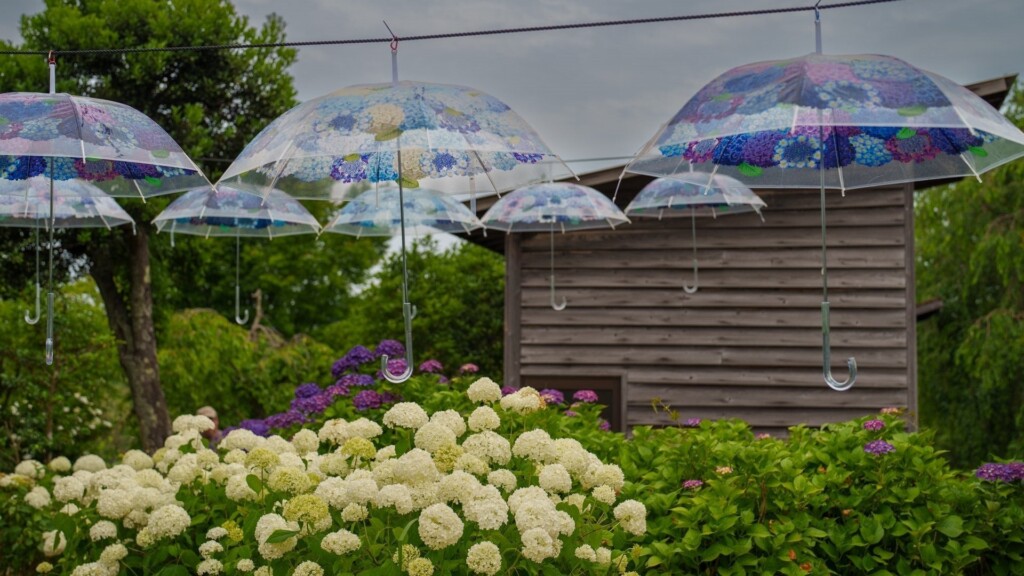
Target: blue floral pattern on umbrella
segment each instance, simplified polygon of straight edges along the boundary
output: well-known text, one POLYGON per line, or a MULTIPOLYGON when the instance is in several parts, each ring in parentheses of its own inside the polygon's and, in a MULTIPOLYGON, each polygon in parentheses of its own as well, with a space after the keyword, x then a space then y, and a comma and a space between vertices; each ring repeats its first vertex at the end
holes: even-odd
POLYGON ((520 188, 504 196, 495 203, 482 218, 485 227, 511 232, 544 231, 555 229, 562 231, 614 227, 630 221, 617 206, 602 193, 592 188, 567 182, 556 182, 533 185, 520 188))
MULTIPOLYGON (((324 228, 324 232, 334 232, 358 236, 392 236, 400 233, 402 222, 399 206, 399 192, 396 186, 366 191, 347 203, 324 228)), ((450 197, 436 191, 420 188, 404 191, 404 224, 406 231, 415 234, 430 234, 440 232, 467 233, 483 226, 479 219, 464 205, 450 197)))
POLYGON ((271 238, 299 234, 318 233, 321 227, 315 217, 294 198, 278 190, 272 190, 266 199, 256 194, 238 190, 223 184, 219 184, 214 188, 206 187, 190 191, 175 200, 153 220, 158 231, 206 236, 250 236, 271 238))
MULTIPOLYGON (((91 184, 79 181, 74 181, 64 185, 62 194, 53 198, 53 227, 58 228, 110 227, 126 224, 134 224, 133 219, 113 199, 91 184)), ((17 183, 0 180, 0 226, 48 229, 51 224, 49 177, 38 176, 17 183)))

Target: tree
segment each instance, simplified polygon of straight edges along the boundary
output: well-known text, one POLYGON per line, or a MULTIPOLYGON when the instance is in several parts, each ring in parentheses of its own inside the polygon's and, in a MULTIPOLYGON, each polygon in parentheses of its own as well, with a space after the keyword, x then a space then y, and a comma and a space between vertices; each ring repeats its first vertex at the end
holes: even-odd
MULTIPOLYGON (((451 372, 463 363, 472 362, 478 365, 482 373, 500 380, 503 359, 504 258, 467 241, 440 254, 430 241, 417 242, 408 253, 410 284, 410 301, 418 308, 413 324, 414 356, 417 363, 430 358, 438 359, 451 372)), ((316 337, 339 351, 358 344, 367 345, 389 338, 404 341, 404 322, 402 314, 401 261, 399 254, 392 254, 383 264, 368 287, 359 295, 358 304, 350 315, 318 332, 316 337)))
MULTIPOLYGON (((941 297, 944 306, 939 314, 921 325, 918 337, 921 423, 935 430, 937 443, 950 452, 950 457, 956 466, 970 467, 987 458, 1024 455, 1024 389, 1020 386, 1024 368, 1024 163, 1020 160, 983 175, 982 183, 970 178, 957 184, 919 192, 915 205, 917 256, 916 269, 918 301, 941 297)), ((1024 93, 1018 84, 1006 108, 1007 117, 1024 127, 1024 93)))
MULTIPOLYGON (((57 90, 112 100, 131 105, 157 121, 194 159, 231 159, 267 123, 293 105, 295 93, 287 68, 295 59, 295 50, 284 48, 102 54, 59 57, 57 90)), ((145 204, 130 202, 123 204, 138 224, 136 235, 125 227, 108 233, 62 234, 60 238, 62 271, 87 271, 97 283, 116 342, 121 365, 131 388, 135 413, 139 420, 142 447, 154 451, 170 431, 168 412, 160 384, 157 354, 157 326, 169 313, 175 289, 187 277, 192 289, 204 293, 202 279, 221 280, 202 271, 208 262, 188 261, 189 251, 171 252, 164 243, 153 242, 150 221, 169 201, 156 199, 145 204)), ((110 1, 106 0, 47 0, 44 12, 21 17, 22 49, 69 50, 94 48, 192 46, 238 43, 277 43, 284 40, 284 21, 272 15, 260 28, 254 28, 225 0, 110 1)), ((4 90, 44 91, 47 71, 42 58, 14 57, 0 61, 0 86, 4 90)), ((5 235, 5 245, 14 249, 25 246, 26 233, 18 231, 5 235)), ((10 276, 9 290, 21 290, 25 277, 10 276)), ((224 167, 219 163, 213 171, 206 165, 208 175, 224 167)))

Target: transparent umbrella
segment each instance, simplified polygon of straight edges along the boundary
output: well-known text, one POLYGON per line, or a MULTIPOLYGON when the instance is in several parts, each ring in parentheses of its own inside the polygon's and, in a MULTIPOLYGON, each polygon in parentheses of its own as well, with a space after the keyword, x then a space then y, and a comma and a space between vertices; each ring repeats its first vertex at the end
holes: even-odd
POLYGON ((174 201, 153 220, 158 232, 170 232, 172 244, 175 234, 186 234, 207 237, 234 237, 236 241, 235 268, 235 322, 241 325, 249 321, 248 309, 242 315, 240 299, 240 238, 245 237, 273 238, 300 234, 318 234, 321 227, 313 215, 294 198, 278 190, 271 190, 265 198, 260 195, 235 189, 229 185, 219 184, 214 187, 205 187, 190 191, 174 201))
POLYGON ((683 286, 685 292, 691 294, 698 291, 698 268, 696 222, 697 217, 713 217, 755 211, 761 218, 761 209, 767 205, 747 186, 732 178, 722 175, 713 175, 698 173, 685 173, 668 178, 658 178, 647 184, 627 207, 625 211, 626 215, 657 218, 690 216, 691 222, 693 261, 693 286, 683 286))
MULTIPOLYGON (((392 43, 392 83, 351 86, 303 103, 277 118, 252 140, 226 171, 221 181, 241 189, 265 195, 270 188, 280 189, 298 198, 346 200, 377 183, 397 183, 399 219, 404 220, 404 190, 422 187, 440 191, 459 200, 468 200, 474 213, 476 197, 496 194, 552 176, 553 165, 562 165, 567 173, 572 173, 518 114, 502 101, 479 90, 460 86, 398 80, 397 67, 397 41, 392 43)), ((387 369, 387 356, 381 358, 383 377, 398 384, 412 375, 413 353, 411 330, 412 306, 409 300, 404 230, 402 226, 403 294, 403 313, 405 321, 407 371, 394 375, 387 369)))
POLYGON ((846 361, 851 375, 844 382, 832 377, 830 363, 828 280, 826 261, 825 188, 845 190, 922 180, 974 176, 1024 155, 1024 134, 980 97, 943 76, 914 67, 901 59, 882 55, 830 55, 821 53, 820 26, 816 17, 817 51, 802 57, 749 64, 730 69, 703 87, 663 126, 627 165, 624 171, 667 177, 692 170, 728 175, 754 187, 815 188, 820 190, 823 279, 822 323, 824 380, 833 390, 848 390, 856 380, 856 360, 851 357, 846 361))
POLYGON ((532 185, 520 188, 500 198, 481 219, 485 227, 510 232, 550 232, 550 305, 555 310, 563 310, 568 302, 563 296, 561 304, 556 301, 555 280, 554 233, 585 229, 612 228, 629 221, 625 214, 601 192, 589 187, 567 182, 555 182, 532 185))

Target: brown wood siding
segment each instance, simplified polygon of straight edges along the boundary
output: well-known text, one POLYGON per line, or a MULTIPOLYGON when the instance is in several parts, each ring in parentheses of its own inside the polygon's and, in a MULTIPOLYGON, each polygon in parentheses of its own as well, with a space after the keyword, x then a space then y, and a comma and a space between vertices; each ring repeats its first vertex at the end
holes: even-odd
POLYGON ((669 423, 651 410, 651 402, 660 399, 676 408, 684 418, 742 418, 761 430, 779 432, 799 423, 815 426, 875 412, 886 406, 914 406, 915 357, 911 187, 901 187, 828 193, 829 293, 832 310, 832 373, 840 380, 846 378, 846 357, 856 356, 860 373, 855 387, 844 393, 828 390, 821 377, 821 236, 817 190, 758 191, 767 204, 763 222, 753 213, 697 220, 700 291, 686 295, 681 284, 692 282, 689 219, 639 219, 618 229, 559 234, 555 236, 557 292, 568 299, 568 307, 559 313, 549 306, 549 239, 546 234, 520 235, 506 245, 510 275, 508 314, 516 314, 507 341, 506 381, 522 376, 623 376, 626 383, 626 416, 628 425, 669 423))

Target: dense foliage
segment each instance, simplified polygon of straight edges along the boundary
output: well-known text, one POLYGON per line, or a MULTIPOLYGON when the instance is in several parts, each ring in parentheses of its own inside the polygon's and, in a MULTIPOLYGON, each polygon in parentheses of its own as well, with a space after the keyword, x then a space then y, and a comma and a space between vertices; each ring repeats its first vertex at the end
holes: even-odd
MULTIPOLYGON (((503 362, 504 261, 501 256, 468 242, 461 243, 445 251, 438 251, 428 240, 414 244, 407 257, 410 280, 410 302, 416 306, 417 314, 413 323, 413 338, 416 363, 428 358, 434 358, 446 365, 455 365, 467 358, 473 358, 482 372, 500 376, 503 362)), ((359 344, 389 338, 404 338, 402 306, 400 254, 391 254, 375 274, 372 281, 359 295, 348 314, 335 323, 313 334, 319 339, 337 350, 344 350, 359 344)))
MULTIPOLYGON (((935 432, 937 445, 948 451, 953 464, 968 467, 993 456, 1024 457, 1024 390, 1019 383, 1024 371, 1024 183, 1024 163, 1017 161, 982 176, 982 180, 967 179, 955 185, 919 191, 915 206, 917 301, 941 298, 943 305, 940 312, 918 326, 920 423, 935 432)), ((1024 92, 1017 87, 1005 112, 1020 126, 1024 126, 1024 92)))

